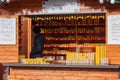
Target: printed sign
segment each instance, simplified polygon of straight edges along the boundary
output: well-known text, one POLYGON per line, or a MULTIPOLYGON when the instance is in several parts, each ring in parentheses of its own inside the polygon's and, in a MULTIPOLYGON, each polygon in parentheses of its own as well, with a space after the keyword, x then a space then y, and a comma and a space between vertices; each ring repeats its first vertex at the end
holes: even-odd
POLYGON ((3 44, 16 44, 16 19, 14 18, 0 18, 0 45, 3 44))
POLYGON ((109 15, 108 18, 108 44, 120 44, 120 14, 115 14, 117 15, 109 15))
POLYGON ((47 1, 43 1, 43 6, 42 4, 43 8, 42 13, 76 13, 78 9, 79 11, 80 7, 80 2, 79 4, 78 0, 45 0, 47 1))

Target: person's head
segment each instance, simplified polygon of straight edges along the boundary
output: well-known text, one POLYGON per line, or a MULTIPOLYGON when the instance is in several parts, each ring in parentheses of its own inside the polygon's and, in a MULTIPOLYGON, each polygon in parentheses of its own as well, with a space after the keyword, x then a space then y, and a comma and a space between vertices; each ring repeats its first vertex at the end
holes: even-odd
POLYGON ((41 30, 39 26, 34 26, 33 31, 35 34, 40 34, 41 30))

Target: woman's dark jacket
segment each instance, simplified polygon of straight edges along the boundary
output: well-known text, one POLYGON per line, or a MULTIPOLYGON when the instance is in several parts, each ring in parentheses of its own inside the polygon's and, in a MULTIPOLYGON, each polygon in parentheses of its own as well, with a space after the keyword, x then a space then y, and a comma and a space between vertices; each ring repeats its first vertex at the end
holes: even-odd
POLYGON ((35 58, 44 56, 42 54, 42 53, 44 49, 45 37, 45 36, 41 34, 37 34, 39 35, 36 35, 34 39, 34 43, 30 54, 30 58, 35 58))

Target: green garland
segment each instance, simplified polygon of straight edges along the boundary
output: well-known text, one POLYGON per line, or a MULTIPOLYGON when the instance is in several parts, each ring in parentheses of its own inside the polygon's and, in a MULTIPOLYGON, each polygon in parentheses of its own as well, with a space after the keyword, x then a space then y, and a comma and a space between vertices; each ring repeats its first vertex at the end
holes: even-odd
POLYGON ((0 0, 0 5, 3 5, 7 3, 4 1, 5 2, 1 1, 0 0))
POLYGON ((120 0, 115 0, 115 3, 120 3, 120 0))

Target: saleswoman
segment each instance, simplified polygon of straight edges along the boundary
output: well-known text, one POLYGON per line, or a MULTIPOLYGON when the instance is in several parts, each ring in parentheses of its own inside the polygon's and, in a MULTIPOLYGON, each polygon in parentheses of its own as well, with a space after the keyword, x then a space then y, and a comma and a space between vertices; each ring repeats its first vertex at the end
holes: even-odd
POLYGON ((33 33, 34 32, 36 36, 34 38, 34 43, 30 54, 30 58, 35 58, 44 56, 42 54, 42 53, 44 49, 45 37, 44 35, 40 33, 41 31, 40 27, 39 26, 35 26, 33 29, 33 33))

